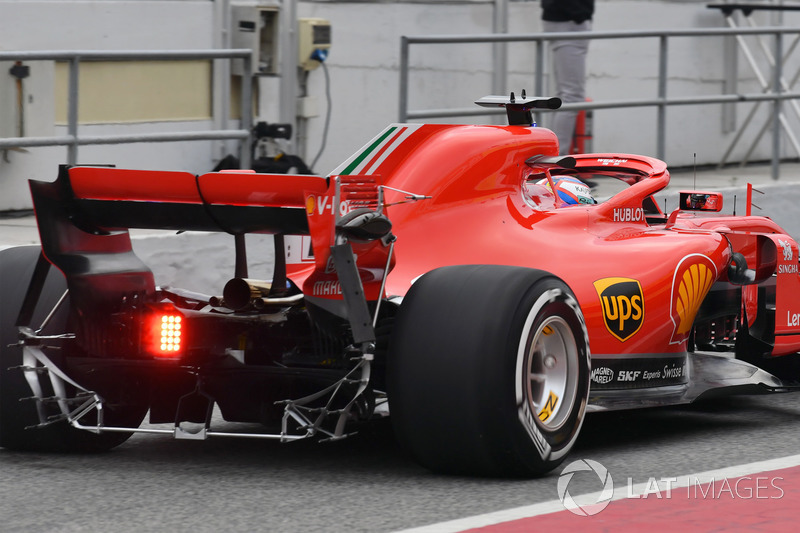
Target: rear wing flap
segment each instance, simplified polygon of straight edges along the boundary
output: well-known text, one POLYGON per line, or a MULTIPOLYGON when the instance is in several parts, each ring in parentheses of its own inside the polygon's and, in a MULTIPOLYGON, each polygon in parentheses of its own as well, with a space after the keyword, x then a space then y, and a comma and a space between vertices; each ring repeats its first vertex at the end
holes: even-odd
POLYGON ((258 174, 251 171, 227 171, 197 175, 186 172, 174 172, 120 169, 103 167, 62 167, 57 180, 51 184, 31 182, 34 199, 47 186, 67 204, 70 218, 77 226, 88 231, 135 228, 210 231, 222 231, 234 234, 253 233, 281 233, 308 234, 305 204, 306 194, 325 192, 329 186, 326 178, 310 175, 258 174))

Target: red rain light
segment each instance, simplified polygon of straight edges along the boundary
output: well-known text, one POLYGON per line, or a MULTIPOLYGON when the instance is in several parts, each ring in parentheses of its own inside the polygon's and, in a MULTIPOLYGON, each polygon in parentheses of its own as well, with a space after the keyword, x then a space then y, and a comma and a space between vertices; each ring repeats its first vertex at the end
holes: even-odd
POLYGON ((181 349, 183 335, 182 324, 182 316, 173 314, 156 314, 153 320, 152 329, 153 341, 152 345, 154 354, 160 357, 177 357, 181 349))

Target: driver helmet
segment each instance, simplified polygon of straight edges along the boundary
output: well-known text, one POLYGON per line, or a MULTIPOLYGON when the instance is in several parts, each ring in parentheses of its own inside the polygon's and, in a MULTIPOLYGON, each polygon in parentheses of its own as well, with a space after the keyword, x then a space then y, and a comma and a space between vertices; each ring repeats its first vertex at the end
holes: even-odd
MULTIPOLYGON (((588 205, 597 203, 591 193, 591 189, 579 179, 574 177, 561 177, 551 179, 556 189, 556 193, 561 201, 565 205, 588 205)), ((549 190, 551 186, 545 177, 536 184, 545 186, 549 190)))

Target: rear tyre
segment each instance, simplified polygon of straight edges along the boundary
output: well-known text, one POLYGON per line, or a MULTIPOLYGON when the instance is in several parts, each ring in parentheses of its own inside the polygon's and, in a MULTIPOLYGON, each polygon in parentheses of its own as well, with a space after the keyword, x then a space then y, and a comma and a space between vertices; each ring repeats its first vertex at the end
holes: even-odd
MULTIPOLYGON (((64 421, 41 428, 25 429, 40 424, 34 400, 19 400, 31 397, 32 392, 21 369, 13 368, 22 365, 22 347, 12 345, 18 341, 16 322, 40 253, 39 246, 27 246, 0 250, 0 358, 0 447, 23 451, 82 452, 104 451, 119 445, 130 437, 130 433, 103 433, 97 434, 73 428, 64 421)), ((38 328, 66 289, 66 280, 61 272, 52 266, 34 311, 31 327, 38 328)), ((146 413, 146 406, 118 406, 104 408, 104 423, 108 426, 120 425, 125 427, 138 426, 146 413)), ((59 334, 67 332, 68 302, 63 303, 42 334, 59 334)), ((64 350, 51 350, 44 348, 50 358, 59 364, 64 350)), ((48 388, 46 376, 40 375, 40 382, 48 388)))
POLYGON ((388 388, 391 417, 398 439, 420 464, 435 471, 462 474, 528 476, 544 474, 560 464, 574 445, 584 418, 589 389, 590 359, 587 333, 580 309, 568 286, 547 272, 523 268, 491 265, 473 265, 440 268, 419 278, 404 299, 397 317, 388 356, 388 388))

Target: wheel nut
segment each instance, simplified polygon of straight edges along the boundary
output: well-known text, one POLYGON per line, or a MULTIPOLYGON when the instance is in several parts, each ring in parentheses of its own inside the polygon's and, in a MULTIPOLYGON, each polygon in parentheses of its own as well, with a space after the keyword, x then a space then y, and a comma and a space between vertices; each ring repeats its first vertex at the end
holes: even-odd
POLYGON ((546 355, 544 359, 544 366, 549 369, 555 368, 556 364, 556 358, 552 355, 546 355))

